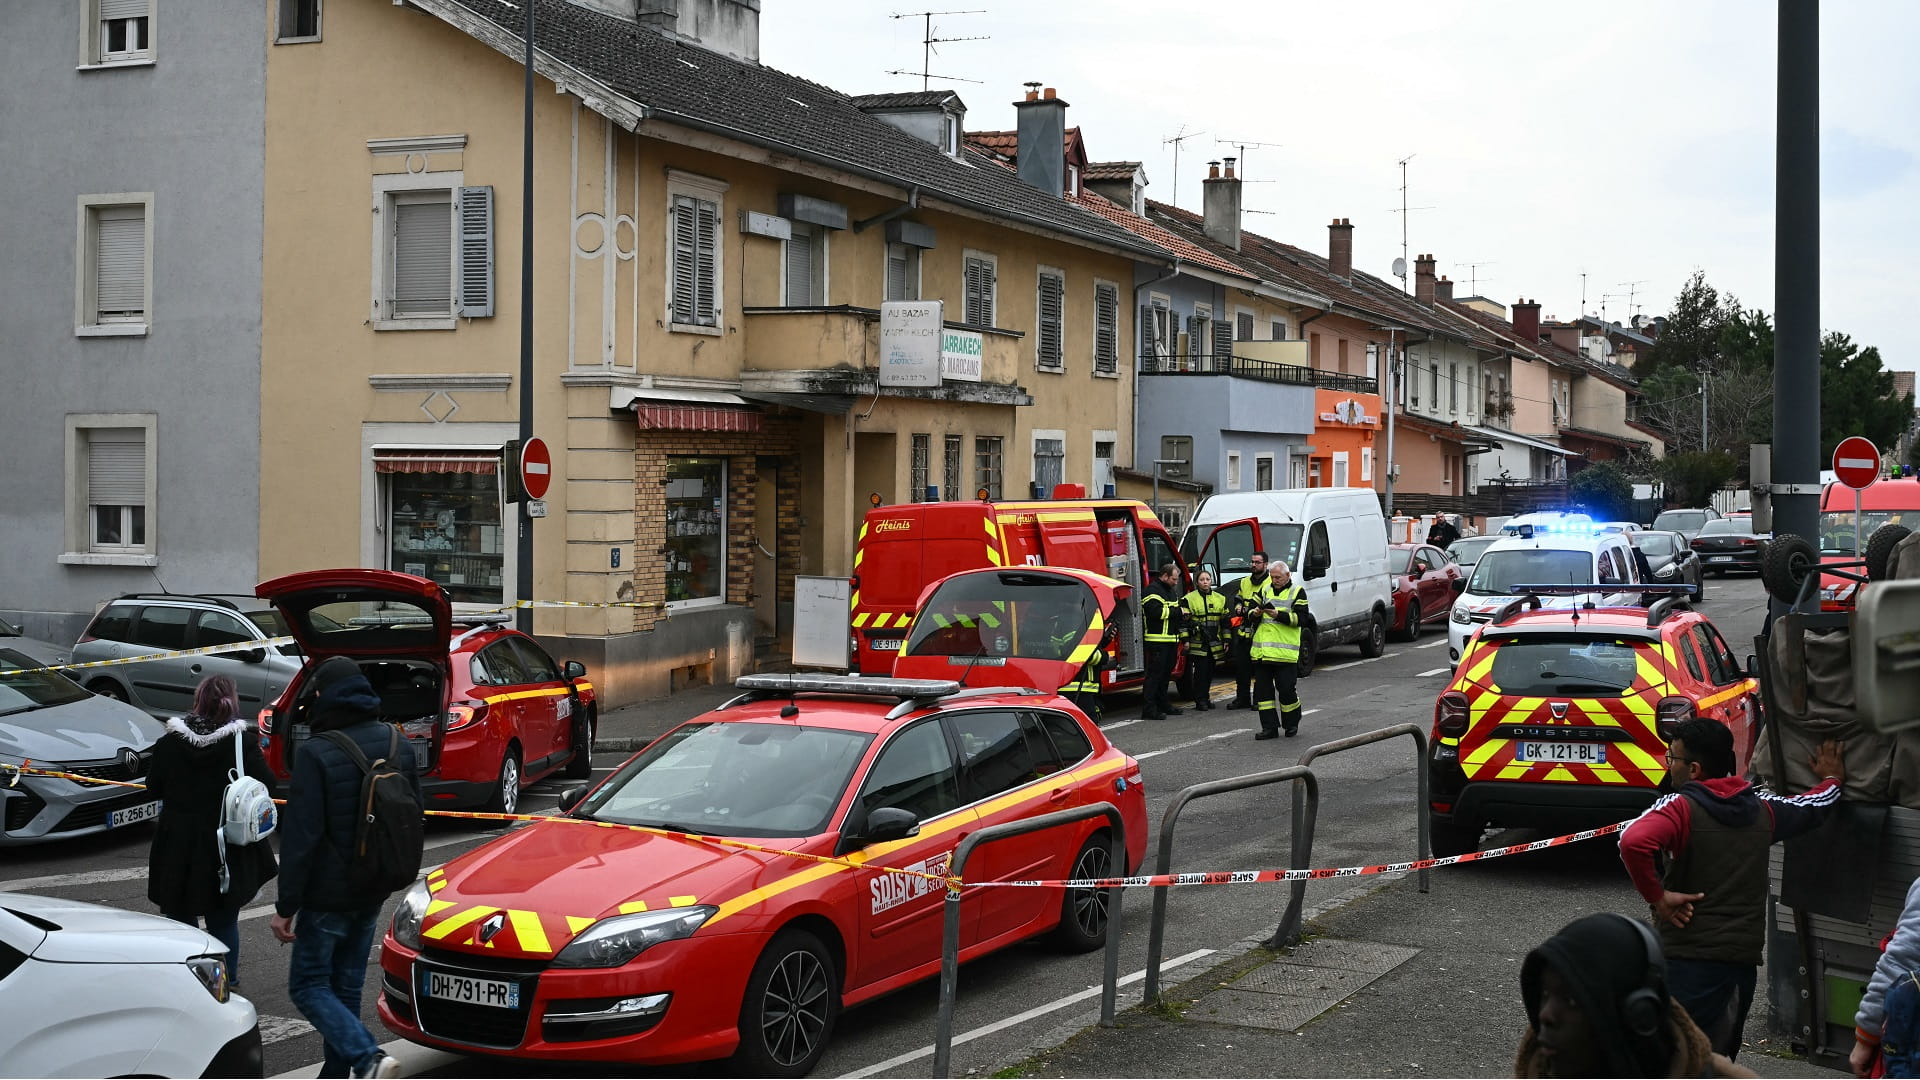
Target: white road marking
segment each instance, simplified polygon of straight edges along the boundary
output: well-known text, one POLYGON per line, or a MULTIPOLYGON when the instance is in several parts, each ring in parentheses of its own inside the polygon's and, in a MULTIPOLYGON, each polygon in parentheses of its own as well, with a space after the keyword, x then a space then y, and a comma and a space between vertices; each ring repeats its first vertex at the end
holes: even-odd
POLYGON ((1306 709, 1302 713, 1302 717, 1311 715, 1324 711, 1320 708, 1306 709))
MULTIPOLYGON (((1045 1005, 1034 1008, 954 1036, 950 1045, 957 1046, 1084 1001, 1096 998, 1101 994, 1103 988, 1096 986, 1045 1005)), ((935 1054, 935 1046, 929 1045, 843 1075, 842 1080, 859 1080, 935 1054)), ((1212 949, 1198 949, 1163 963, 1160 970, 1165 971, 1213 954, 1212 949)), ((1125 986, 1144 979, 1144 969, 1119 978, 1116 986, 1125 986)))
POLYGON ((1213 733, 1202 738, 1151 751, 1133 755, 1136 761, 1146 759, 1177 750, 1200 745, 1207 741, 1219 740, 1243 734, 1251 733, 1253 729, 1246 729, 1242 728, 1213 733))
MULTIPOLYGON (((148 875, 148 867, 141 866, 109 870, 100 870, 8 880, 0 879, 0 891, 25 891, 50 888, 70 888, 98 884, 145 879, 148 875)), ((423 849, 428 850, 480 839, 499 834, 489 831, 476 831, 432 838, 424 842, 423 849)))
POLYGON ((1416 677, 1428 677, 1449 672, 1451 668, 1445 667, 1441 667, 1418 673, 1416 677))
POLYGON ((1386 658, 1386 653, 1381 656, 1363 659, 1330 666, 1317 668, 1318 671, 1329 672, 1341 670, 1375 662, 1386 658))
POLYGON ((1439 647, 1448 644, 1448 639, 1442 638, 1438 640, 1424 644, 1413 646, 1418 649, 1423 649, 1439 647))
POLYGON ((312 1025, 303 1019, 295 1017, 284 1017, 259 1014, 258 1021, 262 1044, 270 1044, 310 1034, 315 1030, 312 1025))

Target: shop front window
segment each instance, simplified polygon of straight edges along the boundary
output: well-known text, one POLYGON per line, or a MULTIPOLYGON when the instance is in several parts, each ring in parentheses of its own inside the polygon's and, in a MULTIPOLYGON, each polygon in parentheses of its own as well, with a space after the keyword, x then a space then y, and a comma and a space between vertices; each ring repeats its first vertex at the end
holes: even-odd
POLYGON ((435 451, 378 451, 375 460, 386 489, 388 568, 433 580, 445 587, 454 603, 504 604, 504 550, 510 539, 503 534, 502 502, 498 482, 498 451, 482 454, 435 451))
POLYGON ((726 459, 715 457, 671 457, 667 458, 666 507, 666 601, 673 602, 724 598, 726 459))

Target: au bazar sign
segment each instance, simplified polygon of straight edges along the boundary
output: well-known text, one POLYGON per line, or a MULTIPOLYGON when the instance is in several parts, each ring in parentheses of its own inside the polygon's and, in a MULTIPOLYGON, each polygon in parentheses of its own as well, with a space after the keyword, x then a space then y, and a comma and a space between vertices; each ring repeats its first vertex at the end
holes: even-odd
POLYGON ((1318 418, 1321 422, 1360 426, 1373 426, 1379 423, 1379 416, 1366 413, 1364 403, 1356 399, 1349 398, 1335 403, 1330 410, 1319 413, 1318 418))
POLYGON ((981 333, 944 327, 942 301, 890 301, 881 305, 879 386, 883 387, 938 388, 944 379, 978 382, 982 380, 984 344, 981 333))

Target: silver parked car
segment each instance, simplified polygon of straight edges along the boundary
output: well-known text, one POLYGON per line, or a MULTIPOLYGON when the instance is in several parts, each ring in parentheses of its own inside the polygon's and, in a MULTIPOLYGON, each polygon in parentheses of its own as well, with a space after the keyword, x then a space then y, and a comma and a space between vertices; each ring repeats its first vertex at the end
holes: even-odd
MULTIPOLYGON (((128 658, 288 635, 284 619, 270 606, 252 597, 174 594, 129 594, 110 601, 97 613, 72 650, 72 663, 128 658)), ((73 672, 90 691, 131 703, 160 720, 189 713, 197 686, 206 677, 222 673, 235 679, 243 715, 252 717, 278 697, 305 661, 296 645, 291 644, 232 653, 179 657, 73 672)))
POLYGON ((0 618, 0 646, 23 653, 44 664, 55 665, 67 662, 69 649, 38 639, 27 636, 21 626, 0 618))
MULTIPOLYGON (((93 694, 61 674, 43 669, 37 659, 12 649, 0 648, 0 777, 8 766, 19 766, 30 760, 35 767, 73 773, 104 780, 139 781, 146 775, 152 749, 164 731, 164 724, 125 703, 93 694)), ((25 774, 12 787, 0 780, 0 847, 97 833, 157 817, 160 803, 141 790, 25 774)))

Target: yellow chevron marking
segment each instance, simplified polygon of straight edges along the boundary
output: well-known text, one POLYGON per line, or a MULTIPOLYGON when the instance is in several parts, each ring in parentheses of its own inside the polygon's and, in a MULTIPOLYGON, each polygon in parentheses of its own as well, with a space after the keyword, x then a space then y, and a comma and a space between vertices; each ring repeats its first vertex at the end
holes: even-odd
POLYGON ((1527 764, 1510 764, 1501 768, 1495 779, 1504 780, 1518 779, 1525 776, 1531 766, 1527 764))
POLYGON ((537 914, 531 911, 509 910, 507 914, 520 947, 525 952, 549 954, 553 951, 549 943, 542 924, 537 914))
POLYGON ((987 556, 989 561, 995 566, 999 566, 1004 565, 1001 554, 996 547, 989 543, 987 550, 987 556))
POLYGON ((428 881, 429 888, 431 893, 437 893, 447 886, 447 882, 443 879, 432 879, 428 881))
POLYGON ((429 917, 449 908, 456 906, 454 901, 450 901, 437 899, 430 900, 425 913, 429 917))
POLYGON ((581 931, 594 923, 594 919, 575 916, 565 916, 570 935, 576 935, 581 931))
POLYGON ((692 895, 682 895, 668 897, 670 907, 688 907, 697 904, 697 898, 692 895))
POLYGON ((645 902, 633 901, 620 904, 618 910, 618 914, 630 914, 648 911, 648 906, 645 902))
POLYGON ((1486 764, 1495 754, 1497 747, 1493 740, 1485 740, 1473 750, 1466 760, 1467 765, 1478 766, 1486 764))
POLYGON ((423 936, 437 940, 445 939, 456 931, 477 921, 489 913, 498 909, 482 905, 468 908, 456 914, 451 915, 431 928, 424 931, 423 936))
POLYGON ((868 613, 862 613, 854 616, 852 622, 853 627, 858 628, 865 627, 870 617, 868 613))
POLYGON ((445 873, 444 867, 430 871, 427 876, 429 880, 436 878, 443 877, 445 873))

